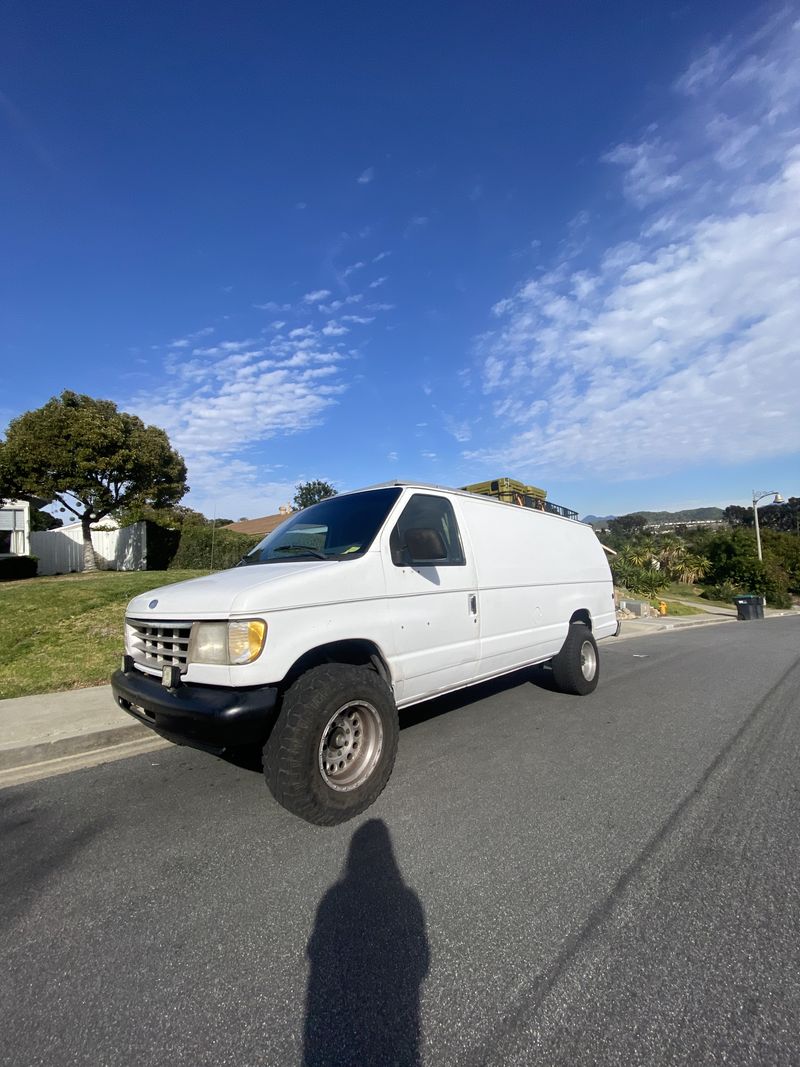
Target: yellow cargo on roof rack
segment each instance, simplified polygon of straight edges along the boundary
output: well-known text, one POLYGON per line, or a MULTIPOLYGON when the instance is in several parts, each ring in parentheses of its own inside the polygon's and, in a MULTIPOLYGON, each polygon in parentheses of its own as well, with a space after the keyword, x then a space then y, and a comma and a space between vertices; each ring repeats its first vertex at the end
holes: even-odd
POLYGON ((496 497, 507 502, 517 503, 526 506, 535 506, 535 500, 545 500, 547 495, 546 490, 526 484, 514 479, 504 477, 493 480, 472 484, 462 487, 464 491, 496 497), (531 498, 526 502, 525 497, 531 498))

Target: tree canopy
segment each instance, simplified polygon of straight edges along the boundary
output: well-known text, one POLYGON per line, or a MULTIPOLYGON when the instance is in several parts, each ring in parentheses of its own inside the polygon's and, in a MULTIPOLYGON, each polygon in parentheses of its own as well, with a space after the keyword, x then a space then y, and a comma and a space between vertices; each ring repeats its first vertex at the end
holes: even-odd
POLYGON ((337 495, 337 491, 328 482, 321 480, 315 480, 303 483, 299 483, 296 487, 296 491, 293 502, 294 510, 302 510, 324 499, 337 495))
POLYGON ((187 491, 185 462, 172 448, 164 429, 145 425, 139 417, 118 410, 115 403, 66 390, 40 408, 25 413, 10 422, 4 442, 0 443, 0 491, 13 490, 54 500, 82 522, 86 569, 96 568, 90 530, 91 523, 126 509, 141 507, 163 508, 177 503, 187 491))

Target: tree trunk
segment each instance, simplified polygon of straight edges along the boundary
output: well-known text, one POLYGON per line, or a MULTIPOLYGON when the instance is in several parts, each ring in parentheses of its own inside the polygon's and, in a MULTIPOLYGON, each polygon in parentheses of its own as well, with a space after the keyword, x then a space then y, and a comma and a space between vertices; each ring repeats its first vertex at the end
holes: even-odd
POLYGON ((81 520, 83 539, 83 548, 84 572, 96 572, 98 568, 93 544, 91 538, 91 519, 85 514, 81 520))

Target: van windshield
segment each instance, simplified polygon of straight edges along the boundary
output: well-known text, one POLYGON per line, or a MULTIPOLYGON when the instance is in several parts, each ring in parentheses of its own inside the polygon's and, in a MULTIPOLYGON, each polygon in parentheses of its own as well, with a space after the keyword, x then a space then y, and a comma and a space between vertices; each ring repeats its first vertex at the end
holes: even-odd
POLYGON ((401 488, 385 488, 329 498, 293 515, 281 524, 244 557, 240 565, 290 561, 298 559, 349 559, 362 554, 369 548, 393 505, 401 493, 401 488))

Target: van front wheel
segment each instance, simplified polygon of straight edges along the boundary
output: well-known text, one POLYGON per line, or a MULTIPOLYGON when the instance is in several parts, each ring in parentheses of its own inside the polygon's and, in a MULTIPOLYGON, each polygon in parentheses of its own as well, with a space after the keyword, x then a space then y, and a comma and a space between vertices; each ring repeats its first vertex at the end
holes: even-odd
POLYGON ((596 688, 599 678, 599 656, 596 642, 589 628, 583 623, 572 623, 562 649, 552 661, 553 678, 557 688, 562 692, 578 695, 586 695, 596 688))
POLYGON ((386 786, 394 764, 399 734, 397 710, 389 687, 373 670, 345 664, 325 664, 307 671, 286 691, 278 718, 265 746, 263 764, 266 781, 275 799, 285 808, 309 822, 319 825, 335 825, 349 820, 371 806, 386 786))

